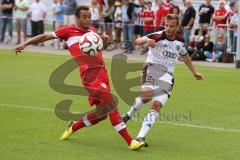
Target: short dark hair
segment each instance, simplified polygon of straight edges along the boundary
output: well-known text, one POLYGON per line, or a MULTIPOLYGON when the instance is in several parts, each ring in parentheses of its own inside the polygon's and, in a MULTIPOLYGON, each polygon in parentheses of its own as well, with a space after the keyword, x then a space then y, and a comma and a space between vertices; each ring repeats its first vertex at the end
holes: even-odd
POLYGON ((88 12, 89 8, 88 6, 80 6, 76 9, 75 13, 75 17, 78 17, 79 19, 80 15, 80 11, 83 10, 87 10, 88 12))
POLYGON ((175 14, 169 14, 166 16, 166 20, 176 20, 178 25, 179 23, 179 16, 175 14))

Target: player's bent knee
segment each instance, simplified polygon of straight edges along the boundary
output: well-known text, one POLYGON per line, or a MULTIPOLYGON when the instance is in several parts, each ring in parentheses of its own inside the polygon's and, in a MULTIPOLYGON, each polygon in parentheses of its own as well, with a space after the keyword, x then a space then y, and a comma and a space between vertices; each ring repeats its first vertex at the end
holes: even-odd
POLYGON ((147 87, 143 89, 142 93, 141 98, 143 102, 143 103, 147 103, 148 102, 152 99, 153 92, 154 91, 150 88, 147 87))
POLYGON ((145 103, 149 102, 152 98, 152 93, 147 93, 143 92, 141 98, 143 102, 144 103, 145 103))
POLYGON ((151 102, 151 98, 147 97, 149 98, 145 97, 142 97, 142 101, 144 104, 149 102, 150 100, 151 102))

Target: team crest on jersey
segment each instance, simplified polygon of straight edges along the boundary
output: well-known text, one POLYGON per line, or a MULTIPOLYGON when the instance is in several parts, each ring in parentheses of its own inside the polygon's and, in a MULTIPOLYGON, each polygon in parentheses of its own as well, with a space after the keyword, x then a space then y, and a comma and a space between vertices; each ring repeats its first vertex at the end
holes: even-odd
POLYGON ((180 45, 176 45, 176 50, 179 51, 180 51, 180 45))
POLYGON ((167 47, 168 43, 167 45, 167 42, 160 42, 160 44, 159 45, 163 47, 167 47))

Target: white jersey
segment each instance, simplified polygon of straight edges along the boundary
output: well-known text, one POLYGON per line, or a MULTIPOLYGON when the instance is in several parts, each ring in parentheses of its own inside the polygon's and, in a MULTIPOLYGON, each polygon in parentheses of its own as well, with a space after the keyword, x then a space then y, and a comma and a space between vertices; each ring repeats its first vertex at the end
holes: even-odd
POLYGON ((166 67, 166 72, 173 74, 174 72, 175 65, 178 61, 179 54, 182 55, 187 55, 187 52, 184 45, 184 41, 183 37, 179 34, 178 33, 175 40, 171 40, 167 39, 165 31, 161 31, 159 32, 155 32, 146 36, 147 38, 154 39, 156 42, 157 46, 154 48, 149 48, 148 55, 146 62, 146 63, 150 63, 166 67))

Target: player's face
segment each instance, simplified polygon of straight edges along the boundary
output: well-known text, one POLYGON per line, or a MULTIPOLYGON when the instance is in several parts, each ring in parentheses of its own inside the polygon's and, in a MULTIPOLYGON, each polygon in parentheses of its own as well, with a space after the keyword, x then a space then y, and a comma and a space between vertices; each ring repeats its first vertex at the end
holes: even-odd
POLYGON ((89 10, 81 10, 79 14, 80 14, 79 18, 76 18, 77 23, 78 27, 79 27, 86 30, 87 29, 88 29, 91 23, 91 19, 90 21, 91 17, 91 14, 89 10))
POLYGON ((166 18, 165 25, 165 30, 166 34, 168 37, 172 37, 176 35, 178 27, 177 21, 175 20, 167 20, 166 18))

